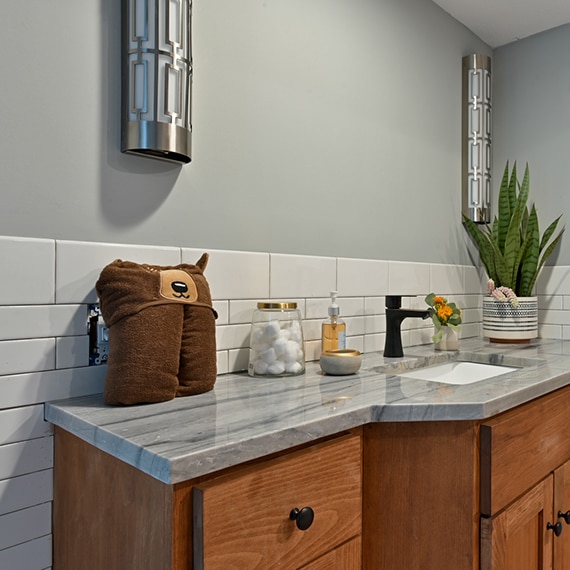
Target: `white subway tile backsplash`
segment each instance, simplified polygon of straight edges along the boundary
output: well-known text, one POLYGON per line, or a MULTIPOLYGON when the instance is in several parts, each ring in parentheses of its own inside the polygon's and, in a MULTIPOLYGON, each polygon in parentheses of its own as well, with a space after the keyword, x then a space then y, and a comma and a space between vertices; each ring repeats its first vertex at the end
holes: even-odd
POLYGON ((353 336, 349 335, 347 337, 347 348, 357 350, 364 353, 364 335, 353 336))
POLYGON ((229 323, 229 301, 213 301, 213 307, 217 314, 216 325, 223 325, 229 323))
POLYGON ((229 361, 229 367, 230 371, 234 372, 243 371, 247 370, 249 361, 249 348, 242 348, 228 351, 229 361))
POLYGON ((366 315, 385 315, 385 305, 386 301, 385 296, 380 297, 365 297, 364 310, 366 315))
POLYGON ((386 322, 385 315, 367 315, 364 320, 365 334, 368 335, 380 333, 384 333, 386 329, 386 322))
POLYGON ((481 295, 486 293, 486 286, 487 278, 483 271, 479 268, 471 266, 464 266, 464 283, 463 292, 466 294, 481 295))
POLYGON ((43 420, 43 404, 36 405, 4 410, 0 410, 0 445, 28 440, 51 435, 52 431, 52 425, 43 420))
POLYGON ((306 304, 306 310, 305 319, 321 319, 323 322, 328 316, 328 307, 331 302, 330 298, 320 298, 316 299, 307 299, 306 304))
POLYGON ((343 319, 346 324, 346 332, 347 336, 351 336, 364 335, 366 331, 365 330, 365 316, 356 316, 354 317, 346 317, 343 319))
POLYGON ((87 328, 87 305, 32 305, 26 306, 16 305, 14 306, 0 306, 0 340, 26 339, 86 334, 87 328))
POLYGON ((539 326, 538 330, 539 338, 554 339, 559 339, 563 336, 564 332, 563 331, 564 327, 560 325, 548 324, 540 323, 539 321, 539 326))
POLYGON ((323 320, 316 320, 305 320, 302 327, 303 329, 304 340, 307 341, 317 340, 320 341, 322 336, 322 324, 323 320))
POLYGON ((0 568, 5 569, 33 569, 44 570, 50 567, 52 562, 52 539, 51 535, 47 535, 10 548, 5 549, 0 551, 0 568))
POLYGON ((108 264, 117 259, 139 263, 158 265, 176 265, 180 263, 181 256, 180 248, 115 244, 63 241, 57 240, 56 245, 57 256, 56 273, 56 300, 57 304, 72 303, 97 303, 97 296, 95 290, 95 285, 103 268, 108 264))
POLYGON ((217 369, 217 375, 229 373, 228 356, 228 350, 222 351, 217 351, 216 355, 217 369))
POLYGON ((61 337, 56 339, 56 369, 84 367, 89 366, 89 338, 86 334, 82 336, 61 337))
POLYGON ((49 502, 0 516, 0 550, 35 539, 36 538, 50 534, 51 530, 51 503, 49 502))
POLYGON ((338 290, 339 296, 376 296, 388 294, 388 262, 376 260, 362 259, 338 258, 338 290))
MULTIPOLYGON (((0 515, 15 511, 53 500, 53 472, 50 468, 25 475, 14 477, 0 481, 0 515)), ((4 568, 1 564, 0 568, 4 568)))
POLYGON ((430 265, 422 263, 402 262, 390 261, 388 264, 388 291, 390 295, 401 295, 424 296, 429 293, 430 283, 430 265))
POLYGON ((336 258, 279 254, 270 254, 270 297, 277 300, 286 299, 292 297, 323 297, 328 296, 331 290, 336 290, 336 258))
MULTIPOLYGON (((213 299, 248 299, 265 298, 269 297, 269 254, 265 253, 230 251, 218 250, 209 250, 209 261, 204 273, 209 284, 213 299)), ((184 263, 194 264, 205 250, 182 248, 182 259, 184 263)))
POLYGON ((430 283, 429 292, 433 292, 439 295, 449 296, 464 293, 464 267, 456 265, 432 264, 430 267, 430 283))
POLYGON ((0 480, 6 479, 50 468, 53 466, 53 437, 44 437, 0 446, 0 480))
POLYGON ((384 351, 385 338, 385 334, 383 333, 381 334, 367 334, 364 338, 364 352, 367 353, 380 351, 384 351))
POLYGON ((241 324, 239 325, 227 325, 216 327, 216 344, 217 350, 228 350, 234 348, 248 347, 251 324, 241 324))
POLYGON ((0 409, 4 409, 41 403, 48 401, 103 392, 104 378, 107 366, 91 366, 93 367, 56 370, 15 375, 0 376, 0 409))
POLYGON ((55 339, 50 338, 46 339, 32 339, 8 341, 0 341, 0 375, 16 374, 37 371, 50 370, 55 368, 55 339))
POLYGON ((0 266, 6 269, 5 277, 0 280, 0 305, 25 305, 50 304, 54 302, 55 296, 55 242, 51 240, 5 237, 0 236, 0 266))
POLYGON ((551 296, 554 295, 570 295, 570 266, 545 266, 542 269, 537 280, 537 288, 541 295, 551 296))

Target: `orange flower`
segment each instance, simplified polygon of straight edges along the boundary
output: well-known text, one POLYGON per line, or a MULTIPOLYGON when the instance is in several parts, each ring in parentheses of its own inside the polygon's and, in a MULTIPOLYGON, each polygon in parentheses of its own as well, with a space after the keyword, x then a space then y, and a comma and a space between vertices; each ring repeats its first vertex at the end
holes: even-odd
POLYGON ((434 303, 437 305, 444 305, 446 302, 443 296, 435 296, 434 299, 434 303))
POLYGON ((446 322, 453 313, 453 311, 449 306, 445 305, 440 305, 437 310, 438 317, 439 317, 441 321, 446 322))

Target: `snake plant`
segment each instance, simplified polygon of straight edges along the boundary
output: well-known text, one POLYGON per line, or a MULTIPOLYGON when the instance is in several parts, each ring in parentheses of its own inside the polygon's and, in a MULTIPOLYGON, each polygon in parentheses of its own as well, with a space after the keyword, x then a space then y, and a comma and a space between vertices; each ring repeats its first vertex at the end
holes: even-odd
POLYGON ((561 216, 552 222, 541 236, 536 208, 533 203, 529 213, 527 205, 530 188, 530 179, 528 163, 525 169, 522 184, 518 182, 515 162, 509 175, 509 165, 507 161, 501 184, 498 199, 498 214, 491 225, 480 226, 463 214, 465 227, 475 243, 482 263, 489 277, 496 285, 511 288, 519 298, 531 296, 539 273, 546 260, 553 252, 560 240, 565 228, 561 230, 555 238, 551 240, 561 216))

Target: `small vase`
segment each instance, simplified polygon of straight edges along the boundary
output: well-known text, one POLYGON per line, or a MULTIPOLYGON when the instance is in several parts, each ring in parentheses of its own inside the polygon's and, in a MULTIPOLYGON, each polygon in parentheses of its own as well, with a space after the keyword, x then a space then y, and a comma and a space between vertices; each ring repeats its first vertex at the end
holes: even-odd
POLYGON ((459 342, 458 335, 456 331, 447 326, 443 326, 441 330, 443 332, 441 340, 439 342, 435 342, 434 345, 435 350, 448 351, 455 351, 459 350, 459 342))

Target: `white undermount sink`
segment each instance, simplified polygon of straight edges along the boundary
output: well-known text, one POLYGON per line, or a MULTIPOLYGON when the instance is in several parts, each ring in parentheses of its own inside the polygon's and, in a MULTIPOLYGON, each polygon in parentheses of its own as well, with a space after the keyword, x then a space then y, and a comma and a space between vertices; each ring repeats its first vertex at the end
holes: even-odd
POLYGON ((408 378, 431 381, 448 384, 460 385, 464 385, 495 377, 506 373, 518 370, 520 368, 499 365, 459 361, 454 361, 443 364, 436 365, 402 373, 398 375, 408 378))

